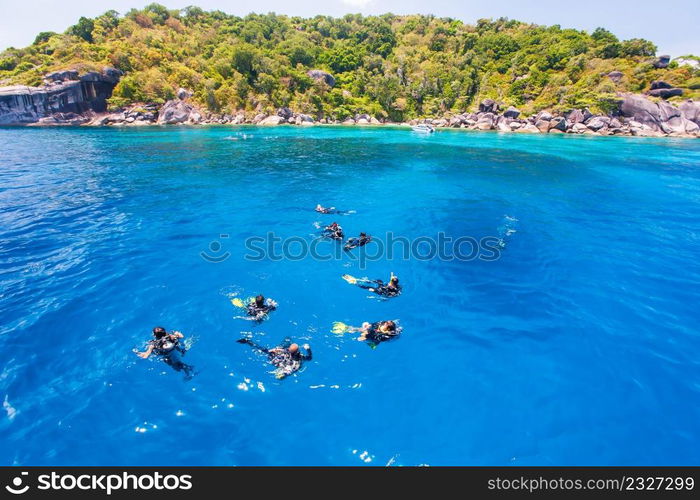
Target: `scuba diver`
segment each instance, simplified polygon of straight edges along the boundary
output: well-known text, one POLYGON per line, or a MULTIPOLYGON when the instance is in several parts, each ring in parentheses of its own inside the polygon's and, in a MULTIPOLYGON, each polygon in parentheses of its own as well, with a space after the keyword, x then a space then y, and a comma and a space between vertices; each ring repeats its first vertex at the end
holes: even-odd
POLYGON ((180 355, 184 355, 186 351, 185 347, 180 344, 180 339, 185 338, 181 332, 177 331, 169 333, 162 327, 155 327, 152 332, 155 339, 149 341, 147 349, 143 352, 134 351, 137 355, 143 359, 148 359, 152 353, 157 355, 167 364, 177 371, 181 371, 185 373, 185 379, 188 380, 192 378, 193 374, 193 367, 185 363, 180 359, 180 355))
POLYGON ((270 299, 265 299, 263 295, 259 294, 246 306, 247 313, 250 317, 261 318, 265 316, 270 312, 276 309, 277 304, 274 300, 270 299))
POLYGON ((398 278, 392 271, 389 283, 384 283, 381 279, 372 280, 365 278, 356 278, 350 275, 346 274, 341 277, 351 284, 352 284, 386 298, 391 298, 400 295, 401 289, 398 278))
POLYGON ((362 341, 366 341, 372 347, 376 347, 379 343, 391 340, 396 338, 400 335, 402 328, 397 326, 396 321, 390 320, 372 323, 364 322, 361 327, 353 327, 340 322, 334 322, 332 332, 337 334, 348 333, 360 333, 360 336, 355 340, 362 341))
POLYGON ((371 236, 361 231, 359 237, 354 237, 349 239, 346 243, 344 247, 345 250, 348 250, 366 245, 371 239, 371 236))
POLYGON ((323 214, 331 214, 336 212, 335 207, 323 207, 322 205, 318 204, 317 205, 314 211, 316 211, 323 214))
POLYGON ((323 234, 324 236, 332 239, 341 240, 344 238, 343 228, 336 222, 334 222, 323 229, 323 234))
POLYGON ((314 211, 324 214, 328 214, 347 215, 355 213, 355 210, 345 211, 338 210, 334 207, 324 207, 318 203, 314 211))
POLYGON ((231 300, 231 302, 234 306, 246 309, 248 319, 255 321, 263 321, 267 317, 269 313, 277 308, 278 304, 273 300, 269 298, 265 299, 263 295, 257 295, 256 297, 247 299, 247 303, 237 297, 231 300))
POLYGON ((298 344, 285 342, 281 345, 271 349, 259 345, 247 338, 242 338, 237 340, 238 343, 250 345, 253 349, 266 355, 270 364, 275 365, 275 375, 277 379, 282 379, 298 371, 301 367, 304 361, 310 361, 312 357, 311 347, 307 344, 303 344, 303 349, 307 352, 302 355, 298 344))

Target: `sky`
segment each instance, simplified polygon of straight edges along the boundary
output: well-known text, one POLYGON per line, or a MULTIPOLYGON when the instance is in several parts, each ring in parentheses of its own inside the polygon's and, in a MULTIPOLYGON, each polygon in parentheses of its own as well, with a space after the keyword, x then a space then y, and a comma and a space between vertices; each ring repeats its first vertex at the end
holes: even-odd
MULTIPOLYGON (((496 1, 468 0, 295 0, 159 0, 161 4, 173 9, 193 4, 208 10, 219 10, 241 16, 251 12, 264 13, 270 12, 308 17, 319 14, 337 16, 348 13, 379 14, 390 12, 397 14, 433 14, 439 17, 453 17, 471 24, 478 19, 503 17, 546 25, 557 24, 567 28, 584 29, 590 31, 600 26, 607 28, 621 39, 646 38, 657 44, 659 54, 668 54, 675 57, 691 53, 700 56, 700 0, 667 0, 663 2, 644 0, 582 0, 571 2, 564 0, 500 0, 496 1)), ((0 0, 0 50, 11 46, 23 47, 32 43, 36 34, 42 31, 62 32, 71 25, 75 24, 80 16, 94 17, 110 9, 123 13, 134 7, 141 8, 154 0, 0 0)))

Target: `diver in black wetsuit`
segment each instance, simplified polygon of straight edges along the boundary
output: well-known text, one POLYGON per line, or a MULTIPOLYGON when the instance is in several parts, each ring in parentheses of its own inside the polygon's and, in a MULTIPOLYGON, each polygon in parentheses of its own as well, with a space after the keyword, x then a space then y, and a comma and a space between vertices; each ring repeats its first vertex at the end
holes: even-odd
POLYGON ((154 339, 149 341, 146 351, 142 352, 135 351, 138 356, 144 359, 149 358, 151 354, 157 355, 167 364, 177 371, 181 371, 185 373, 185 377, 188 381, 193 375, 193 367, 183 362, 180 358, 181 354, 183 357, 186 352, 185 346, 180 345, 180 339, 185 338, 181 332, 177 331, 169 333, 162 327, 155 327, 153 330, 154 339))
POLYGON ((358 247, 364 246, 371 240, 371 236, 361 231, 359 237, 354 237, 349 239, 344 246, 345 250, 349 250, 358 247))
POLYGON ((344 330, 351 333, 356 332, 360 333, 360 335, 356 340, 361 341, 365 341, 373 347, 382 342, 385 342, 396 338, 400 335, 402 328, 397 326, 395 321, 388 320, 372 323, 364 322, 361 327, 354 327, 343 325, 344 330))
POLYGON ((337 222, 333 222, 333 223, 325 227, 323 231, 323 235, 329 238, 338 240, 342 240, 344 237, 343 229, 337 222))
POLYGON ((323 207, 322 205, 318 204, 317 205, 314 211, 324 214, 329 215, 327 214, 347 215, 355 213, 354 211, 344 211, 338 210, 334 207, 323 207))
POLYGON ((316 211, 323 214, 331 214, 336 212, 335 207, 323 207, 322 205, 318 204, 317 205, 314 211, 316 211))
POLYGON ((281 345, 271 349, 259 345, 247 338, 243 338, 236 341, 239 343, 250 345, 252 348, 266 355, 270 363, 276 367, 275 374, 276 378, 281 379, 298 371, 301 367, 304 361, 310 361, 312 357, 311 347, 307 344, 302 345, 307 354, 301 354, 298 344, 294 343, 287 345, 281 345))
POLYGON ((371 344, 375 345, 395 338, 399 336, 401 332, 401 328, 397 326, 395 322, 391 320, 372 323, 364 322, 360 331, 361 335, 356 339, 359 341, 366 341, 371 344))
POLYGON ((386 298, 392 298, 401 294, 401 287, 399 283, 398 277, 392 273, 388 283, 384 283, 381 279, 371 280, 364 278, 355 278, 349 275, 343 275, 343 278, 350 283, 386 298))
POLYGON ((273 300, 268 298, 267 301, 263 295, 257 295, 246 307, 247 314, 257 320, 262 320, 270 312, 276 309, 277 303, 273 300))

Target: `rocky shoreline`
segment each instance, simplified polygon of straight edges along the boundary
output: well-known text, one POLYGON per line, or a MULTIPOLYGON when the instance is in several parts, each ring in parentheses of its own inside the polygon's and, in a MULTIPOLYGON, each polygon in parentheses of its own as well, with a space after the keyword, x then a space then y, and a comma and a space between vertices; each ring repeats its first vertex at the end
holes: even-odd
POLYGON ((497 103, 488 99, 481 103, 478 112, 448 115, 438 118, 427 118, 400 123, 380 120, 367 114, 359 114, 341 121, 323 118, 317 120, 309 115, 295 112, 288 108, 280 108, 276 114, 269 115, 261 113, 253 114, 243 112, 219 115, 203 111, 190 102, 188 92, 181 91, 181 98, 167 102, 161 107, 151 104, 138 104, 113 113, 100 113, 89 111, 81 114, 67 113, 58 113, 24 125, 33 126, 80 125, 85 126, 144 126, 167 125, 253 125, 268 126, 291 125, 302 126, 325 125, 349 125, 368 126, 375 125, 408 126, 424 123, 440 128, 539 134, 543 133, 597 135, 602 136, 679 137, 700 138, 700 102, 688 100, 676 107, 664 101, 654 102, 641 95, 631 94, 621 96, 620 113, 612 116, 595 115, 586 109, 575 109, 559 116, 545 111, 524 118, 516 108, 510 107, 501 112, 497 103))
POLYGON ((182 124, 191 125, 241 125, 245 124, 265 126, 292 125, 302 126, 317 125, 377 125, 410 126, 425 122, 437 128, 450 128, 473 130, 539 134, 544 133, 561 134, 610 135, 656 137, 700 137, 700 102, 688 100, 676 107, 664 101, 654 102, 641 95, 629 94, 621 96, 620 113, 612 116, 594 115, 587 109, 574 109, 562 115, 557 115, 544 111, 528 117, 522 117, 521 112, 512 106, 500 112, 498 103, 488 99, 480 103, 479 112, 448 115, 438 118, 427 118, 400 123, 380 120, 367 114, 359 114, 341 121, 323 118, 317 120, 309 115, 295 112, 288 108, 280 108, 276 114, 268 115, 262 113, 252 114, 244 112, 220 115, 204 112, 195 107, 183 91, 181 99, 169 101, 159 109, 152 105, 137 105, 112 114, 98 114, 84 121, 82 125, 101 126, 137 126, 182 124))
POLYGON ((555 114, 545 111, 526 117, 515 107, 502 108, 501 104, 491 99, 485 99, 479 105, 477 112, 454 114, 399 123, 382 120, 367 114, 358 114, 342 121, 295 112, 288 108, 280 108, 273 114, 242 112, 231 114, 215 114, 198 108, 191 99, 191 92, 179 88, 176 98, 160 106, 148 103, 132 105, 116 112, 107 112, 106 101, 122 73, 113 68, 105 68, 100 72, 91 72, 79 77, 76 71, 55 72, 46 76, 42 87, 28 87, 20 86, 0 88, 0 125, 53 126, 140 126, 184 124, 191 125, 237 125, 248 124, 265 126, 288 125, 306 126, 321 124, 350 125, 383 125, 406 126, 427 123, 437 128, 445 128, 537 134, 546 133, 558 134, 613 135, 653 137, 700 137, 700 103, 690 99, 680 102, 678 108, 664 99, 678 96, 678 90, 663 81, 653 81, 647 94, 618 94, 618 108, 609 115, 595 115, 587 109, 574 109, 562 114, 555 114))

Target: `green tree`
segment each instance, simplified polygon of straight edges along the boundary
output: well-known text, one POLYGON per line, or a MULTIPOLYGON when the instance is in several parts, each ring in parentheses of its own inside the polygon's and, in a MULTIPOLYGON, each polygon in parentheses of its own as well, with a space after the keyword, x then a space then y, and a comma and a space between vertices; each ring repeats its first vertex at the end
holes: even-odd
POLYGON ((154 23, 162 25, 170 17, 170 13, 166 7, 160 4, 156 3, 151 3, 144 8, 144 10, 151 18, 154 23))
POLYGON ((294 37, 294 38, 286 40, 279 45, 279 50, 289 58, 289 62, 293 67, 299 64, 306 66, 312 66, 320 49, 309 40, 303 37, 294 37))
POLYGON ((319 58, 322 63, 326 65, 334 71, 340 73, 356 69, 361 65, 364 52, 358 46, 345 42, 339 42, 331 49, 325 51, 320 54, 319 58))
POLYGON ((67 32, 72 35, 79 37, 88 42, 93 42, 93 37, 92 32, 94 28, 94 21, 91 19, 85 17, 81 17, 76 25, 69 28, 67 32))
POLYGON ((657 48, 652 42, 643 39, 635 38, 634 39, 626 40, 621 43, 620 50, 620 54, 624 57, 647 56, 655 56, 657 48))
POLYGON ((33 45, 37 45, 46 42, 52 37, 56 35, 57 33, 50 31, 46 31, 48 32, 42 32, 37 35, 34 40, 33 45))

